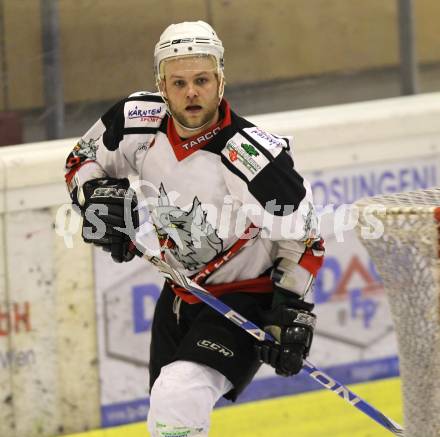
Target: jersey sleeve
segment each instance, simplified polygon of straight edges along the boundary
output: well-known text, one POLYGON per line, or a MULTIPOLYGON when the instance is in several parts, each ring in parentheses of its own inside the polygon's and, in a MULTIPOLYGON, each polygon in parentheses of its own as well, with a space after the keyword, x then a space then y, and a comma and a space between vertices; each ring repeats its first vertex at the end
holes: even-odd
POLYGON ((225 182, 231 195, 241 204, 241 213, 261 229, 261 238, 268 238, 276 243, 276 251, 275 258, 287 258, 301 265, 315 276, 322 263, 324 250, 319 233, 318 219, 313 202, 311 186, 295 169, 290 145, 291 139, 275 136, 255 127, 250 127, 241 130, 228 140, 222 152, 222 157, 225 182))
POLYGON ((166 113, 165 104, 158 94, 140 92, 131 95, 112 106, 79 140, 67 158, 65 168, 65 177, 69 192, 74 201, 77 189, 89 180, 104 177, 123 178, 138 173, 137 150, 153 139, 166 113))

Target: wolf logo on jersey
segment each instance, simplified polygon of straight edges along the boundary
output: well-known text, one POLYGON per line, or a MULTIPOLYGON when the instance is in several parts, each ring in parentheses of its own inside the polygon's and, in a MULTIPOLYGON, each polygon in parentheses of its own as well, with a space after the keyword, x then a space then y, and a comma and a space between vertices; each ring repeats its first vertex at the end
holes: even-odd
POLYGON ((75 146, 69 155, 66 164, 66 168, 70 169, 89 159, 92 160, 96 160, 96 153, 99 146, 98 142, 99 138, 95 139, 91 138, 89 141, 85 141, 82 137, 75 146))
POLYGON ((197 197, 194 198, 191 208, 188 212, 178 207, 171 204, 167 194, 162 184, 159 189, 158 205, 153 208, 151 214, 158 236, 161 242, 162 247, 168 248, 175 258, 184 265, 186 269, 191 270, 201 267, 210 261, 223 251, 223 242, 218 236, 217 231, 207 220, 206 212, 203 211, 201 204, 197 197))
POLYGON ((75 155, 80 157, 84 157, 88 159, 96 159, 96 152, 98 148, 98 139, 94 139, 92 138, 87 142, 82 139, 81 138, 75 147, 74 147, 73 151, 75 155))
POLYGON ((306 213, 305 215, 303 211, 303 225, 304 235, 301 241, 314 241, 318 237, 319 233, 319 226, 318 219, 316 214, 315 209, 312 203, 308 201, 306 213))

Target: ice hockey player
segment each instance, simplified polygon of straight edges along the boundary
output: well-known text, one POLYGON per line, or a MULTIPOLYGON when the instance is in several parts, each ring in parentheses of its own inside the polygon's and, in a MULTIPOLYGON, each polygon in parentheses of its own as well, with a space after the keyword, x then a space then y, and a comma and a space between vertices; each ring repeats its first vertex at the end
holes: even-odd
POLYGON ((305 300, 323 259, 323 245, 318 232, 310 185, 294 168, 291 140, 266 132, 233 112, 223 96, 225 81, 222 43, 209 24, 199 21, 171 24, 161 35, 154 52, 154 66, 158 93, 138 92, 113 105, 80 140, 66 160, 66 179, 73 203, 81 209, 84 218, 82 235, 85 241, 103 247, 117 263, 133 259, 133 234, 126 230, 139 227, 138 202, 129 189, 128 174, 137 175, 160 245, 163 259, 201 284, 221 300, 250 320, 271 332, 278 343, 261 343, 172 282, 166 281, 156 306, 153 323, 150 357, 150 404, 148 426, 152 436, 207 436, 214 404, 222 397, 235 400, 252 379, 263 362, 275 368, 277 375, 290 376, 299 372, 311 346, 315 322, 312 304, 305 300), (106 224, 100 233, 98 224, 106 224))

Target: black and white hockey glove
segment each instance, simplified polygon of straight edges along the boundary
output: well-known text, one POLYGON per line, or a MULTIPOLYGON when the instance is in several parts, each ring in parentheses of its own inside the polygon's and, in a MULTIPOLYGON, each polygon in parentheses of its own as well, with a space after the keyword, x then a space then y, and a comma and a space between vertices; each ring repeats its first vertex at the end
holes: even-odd
MULTIPOLYGON (((303 359, 307 357, 312 343, 314 329, 316 320, 316 316, 308 310, 296 308, 285 304, 281 304, 270 310, 263 315, 264 325, 264 330, 270 334, 275 338, 276 342, 263 342, 256 345, 258 358, 260 361, 270 365, 275 368, 277 374, 284 376, 290 376, 298 373, 301 369, 303 365, 303 359)), ((313 304, 309 304, 313 308, 313 304)))
POLYGON ((77 198, 83 217, 82 237, 86 243, 92 243, 111 253, 113 260, 118 263, 132 260, 134 256, 133 243, 136 230, 139 226, 139 217, 137 209, 137 198, 135 193, 130 187, 128 179, 101 178, 87 181, 77 193, 77 198))
POLYGON ((290 376, 299 372, 303 364, 303 359, 307 357, 312 343, 314 329, 316 321, 316 317, 312 312, 314 305, 303 300, 313 283, 313 276, 305 269, 296 263, 284 258, 280 258, 276 260, 271 276, 274 286, 274 292, 271 310, 263 314, 264 329, 275 338, 276 343, 265 342, 257 346, 258 357, 261 361, 275 367, 277 375, 290 376))

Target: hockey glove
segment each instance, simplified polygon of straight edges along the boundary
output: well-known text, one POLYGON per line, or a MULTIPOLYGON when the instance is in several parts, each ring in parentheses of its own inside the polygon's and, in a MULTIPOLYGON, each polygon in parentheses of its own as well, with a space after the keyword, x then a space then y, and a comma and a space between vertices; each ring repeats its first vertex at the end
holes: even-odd
POLYGON ((307 357, 311 346, 316 318, 312 312, 314 305, 303 300, 313 282, 313 277, 307 270, 295 263, 284 258, 280 258, 276 260, 271 276, 273 282, 274 292, 271 310, 263 314, 264 329, 273 336, 276 342, 264 342, 257 346, 258 358, 276 369, 277 375, 290 376, 299 372, 303 364, 303 359, 307 357))
MULTIPOLYGON (((264 330, 273 336, 276 342, 265 341, 256 345, 258 359, 262 362, 270 365, 275 368, 277 374, 284 376, 290 376, 298 373, 301 369, 303 365, 303 359, 307 357, 312 343, 314 328, 316 320, 316 316, 306 309, 299 309, 283 304, 275 307, 270 310, 263 315, 264 325, 264 330)), ((313 304, 309 304, 313 308, 313 304)), ((301 306, 304 306, 304 301, 301 306)))
POLYGON ((86 243, 92 243, 111 253, 113 260, 118 263, 132 260, 134 256, 133 245, 135 231, 139 226, 139 217, 137 209, 137 198, 135 192, 130 188, 128 179, 101 178, 87 181, 78 192, 77 199, 84 218, 82 232, 82 237, 86 243))

